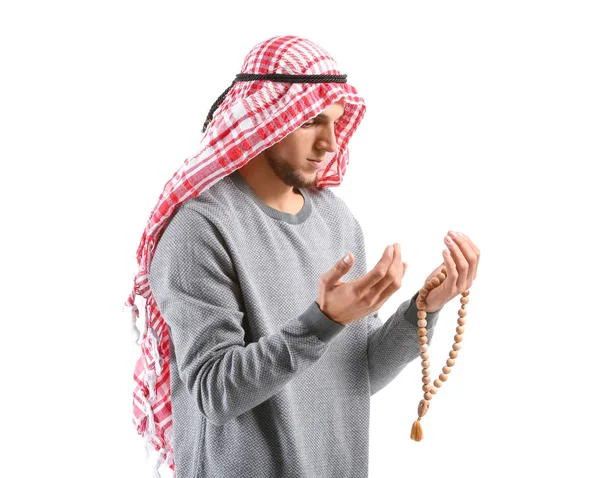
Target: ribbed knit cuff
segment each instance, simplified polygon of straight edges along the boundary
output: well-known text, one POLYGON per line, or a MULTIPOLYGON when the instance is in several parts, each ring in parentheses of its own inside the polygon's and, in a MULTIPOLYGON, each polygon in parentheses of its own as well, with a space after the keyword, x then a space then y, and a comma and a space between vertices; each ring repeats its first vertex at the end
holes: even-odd
POLYGON ((307 328, 323 342, 329 342, 340 333, 344 330, 345 326, 330 319, 321 311, 316 301, 313 301, 309 307, 298 318, 307 328))
MULTIPOLYGON (((418 326, 417 322, 418 320, 417 314, 418 310, 416 304, 416 299, 419 293, 418 291, 411 299, 409 307, 406 312, 405 319, 414 326, 418 326)), ((436 324, 439 314, 442 309, 439 309, 438 311, 427 313, 427 324, 426 329, 428 330, 432 328, 436 324)))

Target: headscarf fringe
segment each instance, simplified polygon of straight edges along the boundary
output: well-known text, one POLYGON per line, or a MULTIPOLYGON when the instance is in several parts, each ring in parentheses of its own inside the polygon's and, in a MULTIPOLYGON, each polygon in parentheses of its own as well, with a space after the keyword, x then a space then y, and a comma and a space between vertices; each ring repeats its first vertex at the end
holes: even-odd
POLYGON ((157 335, 155 331, 152 327, 148 326, 147 330, 147 334, 149 338, 150 342, 150 349, 155 366, 157 375, 161 374, 162 368, 162 359, 159 354, 158 347, 158 339, 157 335))
POLYGON ((139 344, 140 332, 137 326, 137 319, 139 316, 139 312, 138 307, 134 304, 129 306, 126 302, 122 309, 124 313, 129 312, 130 316, 132 331, 132 339, 135 344, 139 344))
POLYGON ((164 464, 170 469, 170 478, 176 478, 176 475, 174 463, 174 456, 172 450, 155 444, 149 436, 145 441, 146 463, 149 463, 152 456, 153 463, 152 474, 152 478, 161 478, 160 467, 164 464))
POLYGON ((155 399, 156 397, 156 382, 157 376, 155 371, 151 369, 146 369, 145 373, 145 377, 146 383, 148 387, 149 393, 149 398, 151 399, 155 399))
POLYGON ((155 463, 154 469, 153 478, 161 478, 160 472, 159 470, 161 465, 163 461, 163 457, 166 455, 166 451, 164 448, 160 448, 162 449, 158 450, 158 454, 155 463))

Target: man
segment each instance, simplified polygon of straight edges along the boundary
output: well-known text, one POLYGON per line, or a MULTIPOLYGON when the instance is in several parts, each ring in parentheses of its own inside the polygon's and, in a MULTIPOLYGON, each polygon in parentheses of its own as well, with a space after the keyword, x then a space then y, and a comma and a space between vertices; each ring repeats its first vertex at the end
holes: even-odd
MULTIPOLYGON (((376 311, 400 288, 406 267, 397 244, 387 249, 373 270, 367 273, 362 229, 343 201, 325 186, 341 184, 348 158, 347 143, 364 115, 364 101, 336 68, 334 60, 324 50, 306 39, 281 35, 256 45, 245 59, 241 73, 210 110, 200 154, 186 162, 167 184, 152 214, 138 250, 140 269, 129 304, 134 307, 135 293, 147 298, 147 317, 141 357, 136 368, 135 423, 180 478, 263 477, 368 477, 369 397, 390 383, 406 365, 419 356, 415 294, 383 324, 376 311)), ((443 265, 449 277, 426 298, 429 340, 442 306, 473 283, 480 252, 467 237, 448 242, 443 265)))

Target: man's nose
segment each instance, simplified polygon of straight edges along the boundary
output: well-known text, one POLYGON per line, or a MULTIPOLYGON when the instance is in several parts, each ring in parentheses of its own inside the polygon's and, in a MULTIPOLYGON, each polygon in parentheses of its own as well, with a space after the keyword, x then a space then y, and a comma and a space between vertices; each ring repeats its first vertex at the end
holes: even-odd
POLYGON ((335 126, 332 122, 332 124, 324 128, 323 129, 318 141, 318 145, 319 149, 324 149, 329 152, 335 153, 338 149, 335 130, 335 126))

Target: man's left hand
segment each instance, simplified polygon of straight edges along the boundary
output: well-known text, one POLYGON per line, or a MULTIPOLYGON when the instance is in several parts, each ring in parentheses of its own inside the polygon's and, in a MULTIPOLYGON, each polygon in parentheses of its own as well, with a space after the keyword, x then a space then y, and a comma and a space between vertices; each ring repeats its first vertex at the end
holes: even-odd
POLYGON ((426 297, 426 306, 425 310, 427 313, 439 311, 444 305, 455 297, 471 287, 473 282, 477 275, 477 269, 480 257, 480 251, 471 240, 464 234, 460 232, 449 231, 444 240, 447 249, 442 252, 444 262, 429 275, 427 281, 431 279, 439 273, 443 267, 446 268, 447 276, 443 283, 433 289, 426 297))

